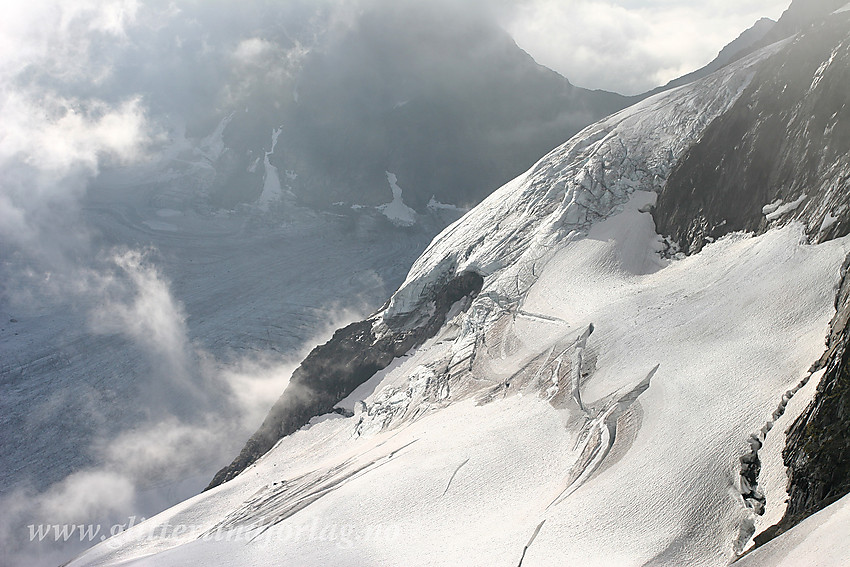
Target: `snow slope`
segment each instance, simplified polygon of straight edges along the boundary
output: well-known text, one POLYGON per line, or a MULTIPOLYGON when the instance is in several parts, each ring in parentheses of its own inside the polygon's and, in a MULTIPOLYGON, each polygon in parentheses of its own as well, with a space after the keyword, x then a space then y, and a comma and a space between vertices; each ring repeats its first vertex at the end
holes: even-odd
POLYGON ((650 215, 630 209, 593 228, 589 237, 563 247, 542 271, 523 303, 524 314, 504 312, 480 339, 486 345, 471 372, 448 381, 436 375, 434 361, 451 355, 453 335, 476 319, 475 308, 457 317, 453 325, 392 371, 367 401, 367 410, 348 419, 334 416, 282 440, 266 457, 232 481, 184 503, 98 547, 73 564, 264 565, 289 557, 301 565, 348 564, 434 564, 515 565, 535 527, 546 521, 526 555, 525 565, 577 561, 584 565, 641 565, 654 560, 663 564, 726 565, 742 522, 748 515, 737 485, 737 459, 745 451, 747 434, 761 426, 785 390, 797 382, 820 351, 830 315, 836 266, 847 252, 844 242, 802 246, 800 227, 790 227, 755 238, 733 236, 708 247, 703 253, 658 270, 655 262, 633 263, 636 249, 650 250, 654 239, 650 215), (580 393, 582 408, 569 402, 570 374, 558 368, 577 358, 570 348, 592 322, 596 330, 588 337, 580 393), (627 395, 658 365, 646 388, 632 404, 627 395), (250 543, 235 534, 253 524, 250 543), (182 527, 176 537, 168 525, 182 527), (378 525, 386 537, 373 536, 378 525), (619 412, 613 424, 604 418, 619 412))
POLYGON ((813 515, 798 525, 792 530, 783 534, 741 559, 736 565, 742 567, 763 567, 779 565, 815 567, 840 567, 846 565, 850 554, 850 540, 846 537, 850 529, 850 497, 846 497, 813 515))
POLYGON ((672 262, 659 256, 662 245, 648 210, 674 162, 713 118, 728 108, 747 84, 755 64, 772 53, 769 49, 696 83, 653 98, 586 129, 442 233, 417 262, 376 326, 381 333, 415 323, 425 291, 467 269, 485 275, 485 287, 471 303, 460 304, 438 335, 390 367, 349 405, 354 416, 326 415, 278 443, 269 453, 234 479, 174 507, 89 551, 71 565, 273 565, 285 560, 302 565, 549 565, 726 565, 747 542, 756 515, 744 501, 739 459, 749 449, 748 436, 766 424, 787 390, 796 386, 823 351, 840 267, 850 244, 846 239, 808 246, 801 226, 793 224, 756 237, 734 233, 706 247, 700 254, 672 262))

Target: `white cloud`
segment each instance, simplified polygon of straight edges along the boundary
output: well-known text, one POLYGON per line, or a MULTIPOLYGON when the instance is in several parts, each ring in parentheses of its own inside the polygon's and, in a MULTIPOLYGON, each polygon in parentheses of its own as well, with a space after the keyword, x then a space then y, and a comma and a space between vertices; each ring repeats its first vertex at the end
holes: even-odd
POLYGON ((145 252, 137 250, 126 250, 113 253, 111 260, 120 270, 119 276, 104 275, 101 279, 101 292, 106 298, 92 314, 92 325, 95 332, 103 334, 122 334, 137 344, 144 345, 152 356, 163 363, 171 375, 184 376, 189 364, 188 358, 190 350, 183 306, 172 297, 168 282, 162 278, 155 266, 149 261, 145 252))
POLYGON ((693 3, 676 0, 567 0, 528 0, 515 7, 505 19, 505 25, 520 47, 528 51, 538 62, 563 74, 575 84, 590 88, 601 88, 629 94, 643 92, 700 67, 712 60, 722 48, 761 17, 777 18, 788 4, 788 0, 760 0, 744 3, 717 0, 699 3, 693 3))
POLYGON ((255 37, 242 40, 237 46, 234 52, 234 56, 236 60, 244 64, 256 64, 266 55, 279 49, 276 44, 261 38, 255 37))
POLYGON ((94 84, 110 73, 109 56, 91 48, 98 38, 120 43, 125 40, 126 29, 134 20, 138 7, 135 0, 35 0, 31 2, 6 3, 0 23, 0 138, 0 239, 25 251, 26 256, 59 259, 71 241, 79 240, 82 230, 69 234, 57 227, 70 225, 89 180, 97 174, 104 160, 124 162, 139 158, 152 139, 141 98, 134 95, 111 105, 97 98, 68 95, 64 88, 70 82, 94 84))
POLYGON ((3 119, 4 132, 0 139, 0 164, 9 165, 10 160, 17 160, 53 175, 65 175, 75 168, 83 167, 89 175, 97 175, 99 159, 107 156, 124 162, 138 157, 148 137, 145 128, 145 116, 140 97, 135 97, 115 107, 98 100, 68 99, 54 93, 36 94, 24 91, 13 91, 0 94, 0 115, 3 119))
POLYGON ((0 22, 0 77, 7 79, 34 65, 48 70, 52 76, 71 77, 96 77, 109 70, 92 64, 91 44, 101 35, 117 40, 125 39, 127 27, 135 22, 139 6, 137 0, 34 0, 26 2, 3 2, 3 17, 0 22))
POLYGON ((51 487, 38 501, 40 517, 53 524, 65 524, 83 522, 95 518, 120 514, 131 508, 135 497, 135 489, 133 483, 121 474, 100 470, 74 472, 58 484, 51 487))

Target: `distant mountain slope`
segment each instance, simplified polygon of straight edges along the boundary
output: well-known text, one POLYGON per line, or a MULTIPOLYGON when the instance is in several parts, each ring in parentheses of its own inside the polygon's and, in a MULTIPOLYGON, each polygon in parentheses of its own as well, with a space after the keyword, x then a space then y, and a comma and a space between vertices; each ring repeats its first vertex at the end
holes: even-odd
POLYGON ((247 172, 254 160, 262 156, 273 126, 283 130, 269 162, 280 171, 291 172, 283 184, 298 202, 322 208, 335 204, 377 206, 392 199, 385 171, 396 174, 405 204, 422 213, 431 199, 460 206, 473 206, 500 185, 530 166, 537 158, 590 123, 630 104, 634 99, 611 93, 578 88, 556 73, 535 63, 504 31, 460 5, 446 4, 439 10, 425 3, 373 2, 344 27, 326 35, 305 56, 289 91, 264 93, 264 98, 252 97, 247 113, 237 109, 224 131, 224 141, 230 151, 219 159, 227 182, 219 187, 216 199, 223 203, 255 199, 261 191, 260 178, 247 172), (268 126, 260 140, 250 138, 264 130, 259 127, 257 113, 268 126))
POLYGON ((223 5, 216 11, 189 3, 155 25, 133 28, 127 47, 111 55, 114 69, 99 86, 76 85, 79 95, 92 93, 111 100, 142 92, 154 118, 168 133, 166 144, 177 150, 167 169, 184 175, 189 200, 199 209, 233 208, 241 204, 291 202, 326 209, 337 203, 375 207, 394 199, 385 172, 395 173, 406 204, 422 214, 430 201, 470 207, 586 125, 633 103, 637 98, 575 87, 565 78, 533 61, 496 23, 467 3, 374 1, 266 2, 251 0, 244 6, 223 5), (274 174, 279 178, 279 190, 261 196, 274 174), (206 168, 200 174, 186 165, 200 160, 206 168))
POLYGON ((298 80, 298 102, 283 118, 284 132, 272 162, 280 168, 299 173, 291 186, 298 199, 318 207, 341 201, 351 204, 378 205, 391 199, 384 170, 396 173, 407 204, 421 212, 430 199, 465 206, 477 204, 491 191, 529 167, 534 161, 588 124, 630 104, 634 99, 611 93, 577 88, 553 71, 537 64, 503 31, 465 13, 437 13, 425 4, 383 2, 362 14, 354 25, 331 44, 323 46, 308 57, 298 80))

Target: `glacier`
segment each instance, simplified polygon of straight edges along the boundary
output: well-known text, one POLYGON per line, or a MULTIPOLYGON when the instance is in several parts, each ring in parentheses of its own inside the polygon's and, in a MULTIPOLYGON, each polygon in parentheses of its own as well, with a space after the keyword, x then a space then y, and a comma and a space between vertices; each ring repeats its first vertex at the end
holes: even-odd
MULTIPOLYGON (((431 291, 467 272, 484 276, 482 291, 458 301, 436 335, 398 359, 341 403, 346 412, 316 417, 233 479, 196 496, 94 547, 69 565, 270 565, 293 560, 300 565, 552 565, 726 565, 743 552, 761 519, 746 498, 752 489, 741 475, 741 461, 758 437, 768 519, 782 515, 778 483, 784 474, 778 430, 801 412, 820 376, 810 369, 824 351, 842 262, 850 250, 848 237, 811 245, 801 222, 788 222, 758 235, 733 232, 685 258, 667 258, 650 211, 673 166, 714 118, 728 111, 748 85, 758 64, 781 50, 787 41, 762 50, 696 82, 650 98, 583 130, 441 233, 424 252, 387 305, 370 319, 375 335, 386 336, 417 326, 433 308, 431 291), (786 414, 772 417, 781 400, 786 414), (761 429, 775 419, 772 433, 761 429)), ((791 532, 742 558, 742 565, 770 565, 771 558, 810 549, 791 532)), ((809 523, 835 530, 834 521, 847 517, 844 500, 833 515, 814 516, 809 523)), ((823 565, 839 565, 837 557, 823 557, 823 565)))

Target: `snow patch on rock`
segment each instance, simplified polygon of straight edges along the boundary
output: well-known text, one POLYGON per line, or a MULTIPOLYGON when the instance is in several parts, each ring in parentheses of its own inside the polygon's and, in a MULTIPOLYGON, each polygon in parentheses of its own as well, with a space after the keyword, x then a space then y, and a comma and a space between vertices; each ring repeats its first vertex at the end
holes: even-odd
POLYGON ((772 222, 780 218, 788 213, 797 209, 807 198, 807 194, 803 194, 792 202, 783 204, 781 199, 763 207, 762 211, 768 222, 772 222))
POLYGON ((273 130, 271 149, 265 153, 264 162, 265 173, 263 189, 257 203, 261 209, 267 211, 272 203, 280 201, 283 193, 277 167, 273 166, 270 162, 270 156, 273 155, 279 137, 282 131, 282 127, 273 130))
POLYGON ((397 182, 397 175, 387 171, 386 176, 392 192, 393 198, 391 202, 376 208, 389 219, 395 226, 406 227, 413 226, 416 222, 416 211, 404 204, 402 197, 402 191, 397 182))

